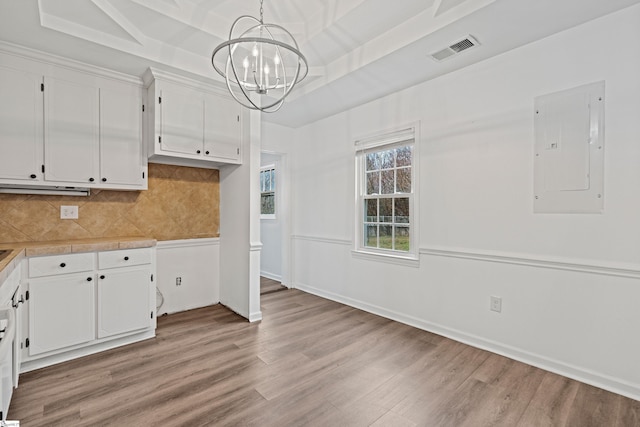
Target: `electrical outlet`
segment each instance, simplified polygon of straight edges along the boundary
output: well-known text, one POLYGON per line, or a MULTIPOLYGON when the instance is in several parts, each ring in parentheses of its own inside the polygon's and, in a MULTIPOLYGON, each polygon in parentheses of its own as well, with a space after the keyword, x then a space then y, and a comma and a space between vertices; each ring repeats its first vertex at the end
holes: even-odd
POLYGON ((63 219, 78 219, 78 206, 61 206, 60 209, 60 218, 63 219))
POLYGON ((501 297, 491 296, 490 299, 490 310, 496 312, 501 313, 502 299, 501 297))
POLYGON ((176 286, 181 286, 182 278, 180 277, 176 277, 176 286))

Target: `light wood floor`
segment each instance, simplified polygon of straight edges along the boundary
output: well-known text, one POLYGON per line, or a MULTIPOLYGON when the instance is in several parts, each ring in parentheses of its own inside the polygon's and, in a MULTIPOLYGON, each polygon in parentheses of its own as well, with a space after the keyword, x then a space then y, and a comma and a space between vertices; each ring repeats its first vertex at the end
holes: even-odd
POLYGON ((442 337, 295 290, 266 294, 262 298, 263 322, 250 324, 220 305, 162 317, 154 339, 22 375, 8 417, 21 420, 21 426, 302 426, 580 426, 640 426, 640 403, 442 337))
POLYGON ((260 277, 260 294, 262 295, 266 294, 280 291, 289 289, 284 286, 278 281, 264 277, 260 277))

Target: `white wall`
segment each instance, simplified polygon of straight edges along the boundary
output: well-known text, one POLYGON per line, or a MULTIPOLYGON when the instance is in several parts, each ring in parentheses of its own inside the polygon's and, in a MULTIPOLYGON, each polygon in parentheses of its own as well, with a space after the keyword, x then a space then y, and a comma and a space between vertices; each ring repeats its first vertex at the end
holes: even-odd
POLYGON ((157 242, 157 287, 163 295, 164 302, 158 311, 158 315, 177 312, 215 304, 220 301, 219 288, 219 239, 192 239, 190 240, 167 241, 157 242), (177 284, 176 278, 181 278, 180 285, 177 284))
POLYGON ((291 138, 292 192, 293 286, 338 300, 607 388, 640 399, 640 306, 640 248, 639 241, 640 196, 640 61, 640 51, 620 41, 640 39, 640 6, 635 6, 475 65, 296 130, 291 138), (603 215, 533 214, 533 99, 537 96, 601 80, 606 80, 605 171, 605 210, 603 215), (354 139, 420 120, 420 268, 414 268, 352 257, 354 226, 354 139), (491 294, 503 297, 502 314, 488 311, 491 294))
POLYGON ((260 263, 260 275, 278 281, 282 281, 282 256, 283 224, 281 212, 282 208, 282 198, 280 192, 280 187, 282 178, 281 167, 281 155, 275 154, 271 154, 263 152, 261 155, 261 167, 264 166, 274 165, 276 169, 276 214, 275 219, 261 219, 260 224, 260 228, 262 247, 260 263))

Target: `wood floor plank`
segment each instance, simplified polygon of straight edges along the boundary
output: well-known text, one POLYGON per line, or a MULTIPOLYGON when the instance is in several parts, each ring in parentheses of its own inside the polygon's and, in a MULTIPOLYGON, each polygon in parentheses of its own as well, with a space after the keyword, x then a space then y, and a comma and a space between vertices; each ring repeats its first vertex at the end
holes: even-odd
POLYGON ((22 427, 41 426, 87 427, 104 426, 315 426, 498 426, 639 426, 640 403, 509 359, 334 302, 292 289, 262 296, 263 321, 252 324, 220 305, 159 317, 156 338, 21 375, 9 412, 9 419, 20 419, 22 427))
POLYGON ((640 401, 636 401, 622 396, 620 404, 620 411, 618 415, 617 427, 636 426, 640 426, 640 401))
POLYGON ((572 427, 581 427, 616 426, 622 398, 623 397, 586 384, 579 384, 578 389, 569 413, 566 425, 572 427))
POLYGON ((260 294, 263 295, 281 291, 289 289, 284 286, 279 281, 262 277, 260 279, 260 294))
POLYGON ((548 372, 544 372, 544 377, 529 404, 518 425, 523 427, 532 425, 547 426, 562 426, 566 425, 567 419, 575 398, 579 386, 578 382, 548 372))

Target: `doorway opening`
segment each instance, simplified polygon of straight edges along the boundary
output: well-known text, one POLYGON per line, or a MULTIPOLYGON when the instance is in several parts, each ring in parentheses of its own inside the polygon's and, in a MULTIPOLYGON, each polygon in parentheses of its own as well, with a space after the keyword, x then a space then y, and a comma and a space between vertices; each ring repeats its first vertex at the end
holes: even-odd
POLYGON ((285 289, 290 288, 289 262, 290 246, 290 214, 287 155, 283 153, 262 151, 260 164, 261 168, 260 175, 260 202, 261 210, 260 231, 262 246, 260 258, 261 295, 285 289))

